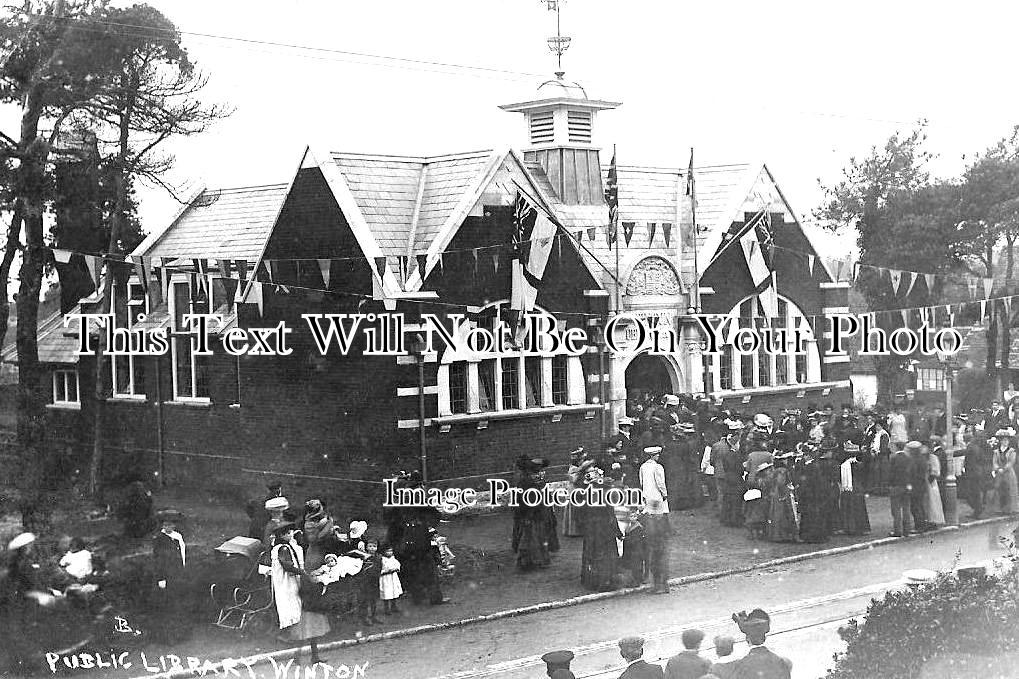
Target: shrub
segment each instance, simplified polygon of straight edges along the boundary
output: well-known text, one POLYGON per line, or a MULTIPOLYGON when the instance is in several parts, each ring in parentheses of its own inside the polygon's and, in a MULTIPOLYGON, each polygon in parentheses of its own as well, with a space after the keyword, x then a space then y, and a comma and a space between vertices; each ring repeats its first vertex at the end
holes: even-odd
POLYGON ((951 575, 942 575, 933 582, 912 590, 892 591, 869 605, 864 622, 852 620, 838 632, 847 645, 846 651, 837 655, 835 667, 828 672, 827 679, 910 679, 920 676, 922 668, 933 658, 954 654, 972 654, 978 656, 991 656, 1019 652, 1019 601, 1015 576, 985 576, 970 580, 960 580, 951 575))

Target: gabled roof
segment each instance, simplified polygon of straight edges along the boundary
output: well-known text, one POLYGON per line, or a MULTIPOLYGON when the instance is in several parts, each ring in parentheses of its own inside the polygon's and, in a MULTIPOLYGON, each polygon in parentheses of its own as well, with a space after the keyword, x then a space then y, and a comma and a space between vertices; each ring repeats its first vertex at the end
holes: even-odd
POLYGON ((288 184, 269 185, 212 190, 206 189, 193 196, 177 217, 164 230, 151 234, 132 254, 139 255, 179 258, 240 259, 253 263, 260 255, 288 191, 288 184))
MULTIPOLYGON (((79 360, 78 351, 78 326, 75 322, 65 328, 63 322, 64 317, 59 310, 38 322, 38 358, 40 363, 77 364, 79 360)), ((16 342, 12 342, 4 348, 0 358, 4 363, 17 363, 17 349, 16 342)), ((81 313, 81 306, 76 306, 68 313, 81 313)))

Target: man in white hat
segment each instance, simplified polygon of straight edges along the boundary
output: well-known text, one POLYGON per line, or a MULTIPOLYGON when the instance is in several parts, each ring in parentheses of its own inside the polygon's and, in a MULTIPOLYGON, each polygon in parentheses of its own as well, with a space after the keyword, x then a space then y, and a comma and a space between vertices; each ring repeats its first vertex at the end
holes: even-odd
POLYGON ((668 556, 667 551, 670 529, 668 517, 669 511, 668 494, 664 469, 658 460, 663 449, 659 446, 651 446, 644 449, 645 460, 639 469, 639 475, 644 504, 645 519, 649 551, 649 565, 654 581, 654 593, 668 593, 668 556))

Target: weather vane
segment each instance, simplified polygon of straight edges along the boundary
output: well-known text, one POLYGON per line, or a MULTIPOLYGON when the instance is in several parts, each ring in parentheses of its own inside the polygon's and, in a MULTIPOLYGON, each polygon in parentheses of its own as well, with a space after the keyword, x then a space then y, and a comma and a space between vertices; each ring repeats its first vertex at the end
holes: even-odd
POLYGON ((561 35, 560 20, 560 6, 564 0, 540 0, 547 5, 547 10, 556 12, 556 21, 557 35, 546 40, 550 50, 557 56, 557 62, 558 68, 556 75, 561 78, 564 74, 562 67, 562 56, 568 48, 571 41, 571 37, 561 35))

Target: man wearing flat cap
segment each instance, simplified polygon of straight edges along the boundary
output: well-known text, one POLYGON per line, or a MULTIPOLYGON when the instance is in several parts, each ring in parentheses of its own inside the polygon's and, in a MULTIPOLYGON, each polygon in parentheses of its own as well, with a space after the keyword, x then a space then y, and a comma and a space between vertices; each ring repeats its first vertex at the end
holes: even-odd
POLYGON ((549 677, 552 677, 556 671, 563 670, 569 671, 571 662, 574 657, 574 653, 568 650, 559 650, 546 653, 541 656, 541 660, 546 664, 546 672, 549 677))
POLYGON ((643 661, 643 652, 644 640, 641 636, 623 637, 619 642, 620 654, 628 664, 626 668, 620 675, 619 679, 664 679, 664 672, 661 666, 643 661))
POLYGON ((745 637, 750 649, 744 657, 732 663, 732 678, 737 679, 791 679, 792 662, 776 654, 764 646, 768 632, 770 632, 770 616, 761 609, 754 609, 749 614, 744 612, 736 613, 732 617, 745 637))

